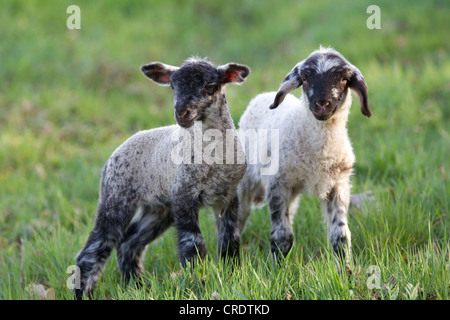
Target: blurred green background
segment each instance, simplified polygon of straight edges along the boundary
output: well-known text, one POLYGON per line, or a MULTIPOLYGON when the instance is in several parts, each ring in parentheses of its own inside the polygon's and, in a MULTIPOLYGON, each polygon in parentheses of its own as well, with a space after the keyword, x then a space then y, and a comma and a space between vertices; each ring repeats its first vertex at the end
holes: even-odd
MULTIPOLYGON (((140 74, 139 67, 152 60, 179 66, 190 55, 205 56, 218 65, 232 61, 249 65, 253 72, 242 86, 228 86, 227 96, 231 112, 236 124, 251 98, 260 92, 275 90, 292 67, 320 45, 334 47, 361 70, 368 84, 372 118, 362 118, 355 98, 348 126, 357 161, 353 181, 353 193, 373 190, 383 207, 380 219, 362 215, 353 217, 354 250, 365 248, 367 237, 385 240, 389 236, 395 246, 421 246, 429 236, 439 242, 447 242, 449 205, 450 97, 450 2, 442 0, 431 1, 262 1, 258 0, 200 1, 31 1, 2 0, 0 4, 0 265, 0 274, 5 288, 14 283, 23 288, 27 282, 42 281, 46 272, 39 266, 46 242, 52 242, 54 259, 47 263, 64 273, 67 265, 72 264, 93 225, 101 168, 114 149, 136 131, 174 123, 171 90, 153 84, 140 74), (81 10, 81 30, 70 30, 66 28, 67 6, 77 4, 81 10), (365 10, 374 3, 381 8, 381 29, 370 30, 366 25, 369 15, 365 10)), ((318 245, 313 235, 321 221, 317 203, 306 199, 306 214, 296 219, 296 234, 309 240, 312 254, 318 245)), ((262 227, 250 222, 242 243, 251 247, 254 236, 262 227)), ((270 230, 270 221, 266 215, 263 230, 270 230)), ((326 235, 316 235, 323 241, 326 235)))

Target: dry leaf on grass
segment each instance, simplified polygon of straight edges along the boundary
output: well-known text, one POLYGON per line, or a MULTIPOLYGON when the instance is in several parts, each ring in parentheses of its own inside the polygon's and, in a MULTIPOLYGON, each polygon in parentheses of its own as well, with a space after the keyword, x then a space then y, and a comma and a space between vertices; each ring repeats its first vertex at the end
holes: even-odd
POLYGON ((55 296, 54 289, 50 288, 46 290, 42 284, 30 284, 24 289, 30 294, 30 298, 36 298, 40 300, 55 300, 55 296))
POLYGON ((177 279, 180 276, 182 276, 182 270, 180 270, 173 272, 170 276, 170 277, 172 281, 177 279))

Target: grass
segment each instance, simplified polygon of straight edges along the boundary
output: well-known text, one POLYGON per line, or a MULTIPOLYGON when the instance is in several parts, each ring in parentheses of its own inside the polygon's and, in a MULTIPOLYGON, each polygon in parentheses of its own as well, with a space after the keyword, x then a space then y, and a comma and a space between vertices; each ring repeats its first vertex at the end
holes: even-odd
POLYGON ((81 9, 81 30, 67 30, 66 25, 68 1, 23 1, 3 0, 0 5, 0 181, 0 299, 42 299, 26 290, 31 284, 41 284, 45 290, 53 290, 55 299, 73 299, 67 284, 67 268, 75 263, 75 255, 82 248, 93 225, 102 165, 114 149, 136 131, 174 123, 171 91, 149 83, 139 72, 139 65, 156 60, 176 65, 191 55, 207 56, 218 64, 234 61, 249 65, 253 72, 242 87, 229 86, 226 95, 236 124, 251 98, 262 91, 275 90, 290 68, 321 44, 335 47, 362 71, 367 81, 373 117, 367 120, 361 116, 356 99, 347 125, 357 160, 353 180, 353 194, 371 190, 376 199, 359 209, 352 208, 349 218, 353 248, 353 273, 349 276, 338 275, 328 244, 318 199, 304 195, 294 221, 295 245, 282 266, 273 266, 269 254, 270 217, 267 207, 254 210, 242 238, 241 265, 233 269, 221 262, 217 255, 215 221, 210 209, 201 210, 200 223, 209 254, 196 268, 180 270, 176 249, 176 233, 172 228, 148 247, 144 262, 146 270, 143 289, 122 286, 114 252, 95 291, 96 299, 237 299, 449 299, 450 285, 449 203, 450 99, 450 46, 448 38, 450 6, 444 1, 380 1, 381 30, 369 30, 366 26, 368 1, 336 3, 330 0, 310 2, 294 1, 113 1, 76 1, 81 9))

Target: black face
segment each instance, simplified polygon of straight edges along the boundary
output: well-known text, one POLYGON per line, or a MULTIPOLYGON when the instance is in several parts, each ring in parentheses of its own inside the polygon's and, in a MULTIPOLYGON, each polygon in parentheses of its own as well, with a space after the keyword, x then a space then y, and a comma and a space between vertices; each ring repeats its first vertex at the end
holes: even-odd
POLYGON ((187 63, 182 67, 170 76, 170 85, 174 91, 174 97, 175 119, 180 126, 185 127, 190 127, 196 121, 200 121, 204 120, 208 113, 207 109, 219 98, 223 83, 223 75, 221 75, 221 71, 204 61, 195 61, 197 62, 187 63))
POLYGON ((305 61, 300 70, 300 75, 303 87, 303 92, 307 96, 309 103, 309 108, 317 120, 325 121, 329 119, 336 111, 345 99, 348 92, 349 83, 352 71, 345 62, 337 56, 312 56, 305 61))
POLYGON ((271 110, 277 108, 284 100, 288 93, 302 86, 304 94, 308 101, 309 107, 315 118, 322 121, 330 119, 345 100, 350 89, 357 94, 361 108, 361 113, 367 117, 371 117, 372 113, 369 107, 368 98, 368 89, 364 78, 359 69, 352 65, 340 54, 334 49, 321 47, 319 50, 315 51, 306 59, 300 62, 290 71, 282 82, 274 98, 273 102, 269 107, 271 110))
POLYGON ((245 65, 231 62, 217 67, 214 66, 204 59, 191 58, 181 67, 177 67, 158 62, 152 62, 141 66, 141 70, 145 76, 162 86, 170 86, 174 91, 174 99, 175 119, 180 126, 185 127, 190 127, 196 120, 201 121, 215 116, 218 110, 220 115, 223 108, 227 108, 224 87, 228 83, 233 83, 238 84, 243 83, 250 73, 250 68, 245 65))

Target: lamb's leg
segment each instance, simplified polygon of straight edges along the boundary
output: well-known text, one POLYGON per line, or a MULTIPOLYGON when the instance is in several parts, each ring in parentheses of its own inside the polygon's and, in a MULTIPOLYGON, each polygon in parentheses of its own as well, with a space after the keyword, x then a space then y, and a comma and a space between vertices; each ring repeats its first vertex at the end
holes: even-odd
POLYGON ((182 194, 175 198, 172 207, 173 217, 178 235, 178 250, 182 266, 186 267, 189 261, 192 266, 197 256, 198 255, 202 260, 206 253, 206 247, 199 227, 198 218, 199 209, 198 205, 198 201, 189 197, 184 197, 182 194))
POLYGON ((156 208, 144 207, 141 212, 131 223, 128 228, 122 241, 119 245, 117 251, 117 258, 120 271, 121 269, 123 284, 126 285, 132 276, 137 280, 137 284, 139 284, 140 276, 144 271, 142 263, 142 257, 147 245, 167 230, 170 226, 172 222, 170 215, 170 211, 168 208, 158 207, 156 208))
POLYGON ((292 216, 289 209, 290 203, 290 192, 285 187, 283 183, 274 182, 269 185, 268 194, 268 199, 271 216, 272 225, 271 228, 271 234, 270 238, 271 250, 274 256, 278 260, 280 257, 280 252, 285 258, 293 245, 294 236, 292 229, 292 216))
POLYGON ((324 215, 328 218, 329 237, 330 243, 337 257, 343 262, 345 261, 348 268, 350 263, 351 253, 351 234, 348 226, 347 215, 350 198, 350 191, 348 185, 337 186, 332 189, 326 200, 323 201, 323 205, 324 215))
POLYGON ((218 230, 218 248, 219 254, 225 261, 227 257, 235 260, 239 260, 240 235, 238 214, 239 204, 238 196, 236 194, 232 199, 227 205, 224 209, 216 211, 217 224, 218 230))
POLYGON ((112 250, 122 238, 124 231, 128 225, 135 211, 135 206, 129 206, 125 207, 120 203, 115 205, 111 203, 100 203, 98 210, 94 229, 91 232, 86 244, 77 256, 77 261, 76 263, 80 270, 80 288, 75 288, 75 295, 76 299, 82 299, 83 291, 89 298, 95 285, 103 271, 106 260, 109 256, 112 250))
POLYGON ((251 190, 246 186, 244 184, 240 184, 238 188, 239 207, 238 216, 240 233, 242 234, 245 228, 246 222, 251 212, 252 198, 252 190, 251 190))

